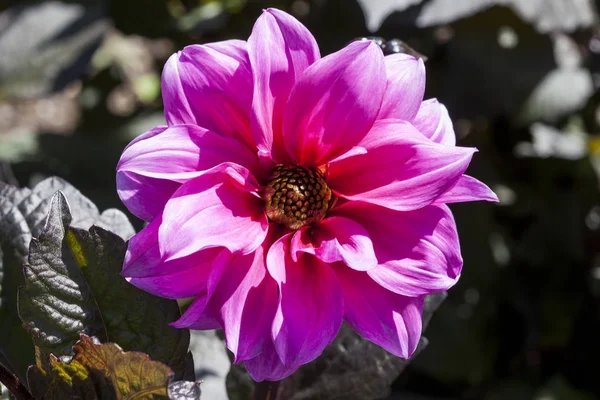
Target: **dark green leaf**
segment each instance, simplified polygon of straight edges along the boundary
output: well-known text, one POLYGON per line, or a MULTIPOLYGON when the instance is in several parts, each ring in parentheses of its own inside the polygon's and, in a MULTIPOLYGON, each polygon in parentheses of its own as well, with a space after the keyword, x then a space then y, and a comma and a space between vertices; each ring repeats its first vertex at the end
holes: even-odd
POLYGON ((35 344, 44 352, 59 355, 70 354, 71 348, 82 333, 99 337, 102 342, 115 342, 127 350, 141 351, 173 368, 178 378, 184 369, 189 337, 188 331, 171 328, 167 325, 179 317, 177 302, 152 296, 130 285, 120 275, 126 245, 122 238, 95 225, 87 231, 70 227, 71 215, 63 193, 59 192, 52 199, 50 213, 39 239, 33 239, 30 247, 29 264, 24 267, 25 285, 19 292, 19 313, 26 329, 33 335, 35 344))
POLYGON ((60 178, 52 177, 41 182, 32 189, 15 187, 0 182, 0 361, 23 379, 28 365, 32 364, 34 359, 33 348, 30 338, 23 330, 17 314, 17 287, 24 285, 22 267, 26 263, 31 239, 39 235, 44 225, 52 196, 58 190, 62 190, 71 204, 72 218, 71 226, 87 229, 93 224, 104 227, 127 239, 135 233, 133 228, 123 213, 114 209, 106 210, 101 214, 93 203, 72 186, 60 178))
POLYGON ((23 283, 21 267, 26 261, 26 256, 28 252, 28 246, 31 239, 31 232, 23 214, 19 207, 25 197, 21 191, 8 185, 4 186, 0 186, 0 361, 23 380, 28 365, 33 362, 33 349, 31 340, 21 326, 21 322, 17 314, 17 287, 23 283))

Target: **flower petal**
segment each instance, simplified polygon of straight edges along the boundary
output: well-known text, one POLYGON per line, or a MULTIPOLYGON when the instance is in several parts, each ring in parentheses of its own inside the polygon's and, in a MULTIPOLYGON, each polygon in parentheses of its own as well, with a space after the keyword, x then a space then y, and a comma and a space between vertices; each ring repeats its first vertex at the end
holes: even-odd
POLYGON ((277 353, 285 367, 297 366, 310 362, 320 355, 326 346, 334 340, 343 320, 343 298, 340 284, 331 268, 312 255, 306 254, 298 258, 298 262, 294 262, 290 256, 290 242, 291 234, 286 234, 272 245, 267 256, 267 265, 269 272, 279 285, 280 296, 279 303, 272 328, 272 335, 277 353))
POLYGON ((466 175, 462 175, 454 186, 436 199, 435 204, 441 204, 463 202, 485 200, 485 201, 498 202, 499 200, 496 194, 486 185, 473 177, 466 175))
POLYGON ((290 156, 298 163, 309 166, 316 166, 332 160, 352 148, 365 136, 375 120, 381 104, 385 87, 385 75, 384 58, 380 49, 371 41, 351 43, 341 50, 325 57, 311 65, 298 79, 290 95, 285 111, 283 125, 284 142, 290 156))
POLYGON ((219 262, 228 262, 228 260, 223 261, 222 248, 213 248, 198 252, 185 257, 163 262, 160 252, 158 241, 158 231, 163 219, 159 216, 137 234, 130 239, 124 261, 124 265, 121 274, 133 285, 155 295, 168 298, 178 299, 195 296, 205 290, 209 273, 215 264, 219 262))
POLYGON ((299 75, 310 65, 320 58, 318 46, 312 34, 298 21, 287 13, 274 9, 266 9, 258 19, 248 40, 248 51, 252 66, 254 79, 254 92, 252 104, 252 129, 255 141, 259 150, 269 155, 280 163, 285 161, 282 137, 282 125, 284 108, 291 90, 299 75))
POLYGON ((385 65, 387 80, 387 84, 380 111, 377 118, 382 119, 395 118, 410 121, 416 116, 424 96, 425 86, 425 67, 422 60, 406 54, 394 54, 385 57, 385 65))
POLYGON ((337 265, 334 269, 343 287, 345 310, 345 319, 352 328, 360 335, 395 355, 407 359, 413 354, 418 345, 422 329, 422 321, 423 297, 411 298, 394 293, 382 287, 371 279, 367 273, 354 271, 344 266, 337 265))
POLYGON ((136 215, 145 220, 151 220, 164 205, 180 184, 192 177, 200 175, 204 171, 224 162, 232 162, 243 166, 251 170, 256 170, 258 160, 256 156, 248 147, 234 139, 225 137, 194 125, 182 125, 166 128, 155 128, 135 140, 126 147, 117 166, 117 190, 124 204, 136 215))
POLYGON ((391 291, 405 296, 416 297, 449 289, 457 282, 462 268, 462 259, 460 253, 460 245, 454 219, 448 207, 444 205, 433 205, 409 212, 401 212, 360 202, 349 202, 336 208, 333 213, 354 219, 367 230, 372 240, 379 265, 367 271, 370 277, 380 285, 391 291))
POLYGON ((176 321, 169 324, 173 327, 181 329, 191 329, 202 330, 221 329, 222 327, 222 323, 217 314, 213 313, 207 312, 207 304, 211 296, 205 292, 200 296, 196 297, 188 307, 181 317, 176 321))
POLYGON ((162 79, 163 102, 168 125, 189 124, 198 125, 226 136, 235 137, 252 146, 250 127, 250 111, 252 99, 252 75, 245 42, 237 40, 233 40, 209 45, 192 45, 171 56, 164 67, 162 79))
POLYGON ((273 342, 269 341, 258 356, 244 362, 244 366, 254 381, 259 382, 266 380, 271 381, 279 381, 289 376, 297 370, 298 366, 285 366, 281 361, 275 349, 273 342))
POLYGON ((221 280, 211 299, 209 307, 217 311, 223 326, 228 349, 234 354, 235 363, 255 357, 271 342, 270 330, 278 302, 278 293, 277 284, 267 272, 265 260, 267 246, 264 244, 251 254, 236 256, 227 269, 227 279, 221 280))
POLYGON ((338 160, 330 164, 328 172, 328 183, 336 194, 347 199, 364 201, 397 210, 407 211, 421 208, 433 202, 455 184, 466 169, 476 149, 440 145, 429 140, 420 133, 409 123, 399 120, 381 120, 376 122, 372 129, 359 145, 367 149, 367 153, 338 160))
POLYGON ((437 99, 430 99, 422 102, 418 112, 412 123, 419 131, 436 143, 452 146, 456 145, 456 136, 453 128, 453 124, 446 108, 443 104, 439 103, 437 99))
POLYGON ((125 149, 117 166, 117 171, 127 171, 149 177, 172 180, 182 182, 191 177, 198 176, 200 171, 206 170, 224 162, 232 162, 243 166, 251 170, 256 168, 258 160, 254 152, 246 146, 234 139, 225 137, 213 132, 194 125, 180 125, 167 128, 159 134, 131 144, 125 149))
POLYGON ((367 231, 359 224, 348 218, 334 216, 326 219, 314 227, 297 231, 292 238, 291 245, 291 258, 297 261, 297 252, 304 252, 312 254, 325 263, 331 263, 342 261, 351 268, 361 271, 365 271, 377 265, 377 261, 371 240, 367 231))
POLYGON ((158 246, 158 230, 163 218, 159 216, 131 238, 128 243, 128 247, 125 255, 123 267, 121 275, 125 277, 134 277, 145 276, 148 270, 155 270, 159 267, 159 272, 156 274, 168 273, 171 269, 163 264, 160 254, 160 250, 158 246))
POLYGON ((214 311, 208 305, 217 287, 228 268, 233 258, 231 253, 226 249, 221 248, 210 269, 207 274, 205 273, 206 278, 203 290, 193 301, 181 317, 170 325, 177 328, 184 328, 201 330, 222 328, 222 321, 214 311))
POLYGON ((159 242, 162 256, 164 260, 179 258, 207 248, 223 246, 233 253, 248 254, 256 249, 264 241, 268 228, 267 218, 257 196, 258 184, 248 170, 235 164, 222 164, 197 177, 189 180, 180 187, 166 204, 163 214, 163 220, 168 222, 161 225, 159 229, 159 242))
POLYGON ((116 181, 118 196, 130 212, 139 218, 145 221, 151 221, 162 212, 164 206, 171 196, 179 187, 180 183, 174 181, 151 178, 143 176, 127 171, 118 171, 116 175, 116 181))

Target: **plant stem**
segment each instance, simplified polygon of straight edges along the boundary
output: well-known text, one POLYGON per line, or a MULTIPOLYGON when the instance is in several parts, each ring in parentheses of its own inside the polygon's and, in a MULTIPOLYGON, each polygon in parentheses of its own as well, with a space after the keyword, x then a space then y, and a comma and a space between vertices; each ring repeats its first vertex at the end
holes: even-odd
POLYGON ((279 400, 277 398, 280 385, 280 381, 263 381, 255 384, 254 396, 254 400, 279 400))
POLYGON ((26 386, 21 383, 17 377, 4 366, 5 365, 0 364, 0 381, 10 392, 17 400, 35 400, 31 394, 26 386))

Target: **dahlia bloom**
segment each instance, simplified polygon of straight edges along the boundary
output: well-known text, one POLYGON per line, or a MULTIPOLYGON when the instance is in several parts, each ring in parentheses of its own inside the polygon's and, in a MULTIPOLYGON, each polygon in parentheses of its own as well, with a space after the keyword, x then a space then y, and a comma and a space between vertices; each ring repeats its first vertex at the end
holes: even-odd
POLYGON ((235 40, 186 47, 168 60, 161 79, 167 124, 144 133, 125 148, 117 168, 118 194, 130 211, 150 224, 130 240, 122 274, 134 285, 156 295, 172 299, 193 298, 190 308, 172 326, 193 329, 223 329, 228 347, 256 380, 279 380, 291 374, 301 365, 315 359, 334 338, 344 320, 363 337, 406 359, 415 351, 421 332, 421 316, 424 295, 449 289, 458 280, 462 265, 456 226, 447 203, 498 199, 486 185, 464 174, 476 149, 455 146, 455 136, 446 108, 435 100, 424 101, 425 71, 423 61, 401 54, 385 57, 372 42, 354 42, 335 53, 321 58, 315 39, 303 25, 283 11, 268 9, 259 17, 247 42, 235 40))

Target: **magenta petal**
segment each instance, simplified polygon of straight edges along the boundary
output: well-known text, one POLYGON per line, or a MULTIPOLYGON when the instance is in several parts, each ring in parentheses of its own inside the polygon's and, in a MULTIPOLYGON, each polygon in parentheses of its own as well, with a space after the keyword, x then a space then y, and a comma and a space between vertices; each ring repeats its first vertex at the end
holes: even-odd
POLYGON ((235 164, 222 164, 200 176, 189 180, 180 187, 166 204, 163 214, 163 220, 170 222, 161 225, 159 229, 159 243, 164 260, 179 258, 207 248, 224 246, 233 253, 242 253, 247 254, 253 251, 264 241, 268 228, 268 222, 261 203, 257 195, 258 185, 253 176, 245 169, 235 164))
POLYGON ((243 144, 234 139, 225 137, 213 132, 194 125, 181 125, 169 127, 159 134, 132 143, 125 149, 117 166, 117 172, 126 171, 148 177, 172 180, 182 182, 191 177, 198 176, 200 171, 206 170, 224 162, 230 162, 238 164, 252 170, 256 167, 258 161, 255 153, 243 144))
POLYGON ((271 339, 270 333, 272 323, 278 303, 278 291, 277 284, 267 272, 265 260, 264 244, 251 254, 236 256, 227 269, 227 279, 221 280, 210 302, 210 307, 216 310, 220 316, 228 347, 234 355, 234 362, 250 359, 258 355, 271 339))
POLYGON ((385 65, 387 80, 387 84, 380 111, 377 118, 382 119, 392 118, 412 121, 418 111, 424 96, 425 86, 425 67, 421 58, 417 59, 412 56, 405 54, 396 54, 385 57, 385 65))
POLYGON ((224 135, 238 138, 252 146, 250 127, 250 111, 252 99, 252 75, 245 42, 237 40, 232 40, 208 45, 191 45, 170 57, 163 70, 162 85, 165 116, 169 125, 188 124, 195 124, 224 135))
POLYGON ((385 75, 384 58, 380 49, 373 42, 353 42, 341 50, 323 58, 312 65, 299 77, 290 95, 285 111, 283 125, 284 142, 289 154, 294 160, 303 165, 316 166, 327 162, 341 155, 352 148, 365 136, 375 120, 381 104, 385 87, 385 75))
POLYGON ((345 319, 352 328, 360 335, 378 345, 394 355, 407 359, 413 354, 418 345, 422 329, 422 321, 423 297, 414 298, 400 295, 385 289, 372 280, 366 273, 354 271, 338 265, 335 270, 343 288, 345 309, 345 319))
POLYGON ((121 275, 125 277, 137 277, 146 275, 148 269, 152 270, 159 269, 159 273, 168 273, 171 269, 162 263, 160 252, 158 245, 158 230, 162 222, 162 218, 158 217, 151 222, 129 240, 121 275))
POLYGON ((297 252, 304 252, 313 254, 322 261, 326 263, 331 263, 342 261, 351 268, 361 271, 365 271, 377 265, 377 261, 371 240, 367 231, 359 224, 351 219, 334 216, 326 219, 310 230, 300 230, 293 236, 291 244, 291 257, 297 261, 297 252))
POLYGON ((399 120, 381 120, 376 122, 372 129, 359 145, 365 148, 368 152, 332 162, 329 167, 328 183, 335 193, 347 199, 363 201, 393 209, 405 211, 417 209, 432 203, 456 183, 468 166, 476 149, 440 145, 429 140, 420 133, 409 123, 399 120))
POLYGON ((137 138, 126 147, 117 166, 117 190, 124 204, 137 216, 145 220, 151 220, 161 211, 166 202, 179 186, 179 184, 192 177, 199 175, 205 170, 227 161, 239 164, 251 170, 256 170, 257 157, 248 147, 234 139, 225 137, 194 125, 182 125, 166 128, 156 128, 137 138))
POLYGON ((276 351, 273 343, 271 341, 264 347, 262 352, 257 356, 244 362, 244 366, 254 381, 259 382, 266 380, 271 381, 279 381, 289 376, 297 370, 298 366, 285 366, 281 361, 276 351))
POLYGON ((487 201, 498 202, 499 200, 496 194, 486 185, 473 177, 466 175, 462 175, 455 185, 437 199, 435 203, 438 204, 463 202, 484 200, 487 201))
POLYGON ((254 77, 254 92, 252 106, 252 132, 258 149, 280 162, 284 162, 282 135, 283 112, 290 92, 299 75, 310 65, 320 58, 318 46, 312 34, 298 21, 287 13, 274 9, 268 9, 259 17, 248 40, 248 51, 252 66, 254 77))
POLYGON ((195 296, 205 290, 208 275, 214 264, 223 257, 219 255, 224 251, 218 247, 198 252, 185 257, 164 262, 161 256, 158 241, 158 230, 163 221, 159 216, 137 234, 130 239, 121 275, 127 278, 130 283, 139 288, 158 296, 176 299, 195 296))
POLYGON ((213 295, 218 285, 228 268, 233 258, 231 253, 227 250, 221 248, 218 254, 213 261, 212 265, 208 273, 204 272, 205 280, 204 290, 195 298, 186 311, 179 319, 170 325, 177 328, 199 329, 200 330, 222 328, 222 322, 218 315, 209 305, 213 295))
POLYGON ((184 258, 168 261, 163 263, 159 266, 147 265, 147 275, 140 277, 133 277, 128 279, 130 283, 139 288, 155 295, 167 298, 178 299, 193 297, 205 292, 210 273, 214 270, 216 264, 222 259, 221 252, 226 251, 218 248, 213 248, 196 253, 184 258))
POLYGON ((174 192, 180 187, 180 183, 174 181, 151 178, 139 175, 135 173, 124 171, 118 171, 116 178, 117 191, 121 200, 132 214, 145 221, 151 221, 162 212, 164 206, 174 192))
POLYGON ((432 140, 437 143, 452 146, 456 145, 456 136, 453 128, 453 124, 446 108, 443 104, 439 103, 437 99, 431 99, 423 101, 417 114, 412 123, 419 131, 432 140))
POLYGON ((391 291, 405 296, 416 297, 449 289, 457 282, 462 268, 462 261, 458 236, 453 216, 447 206, 431 205, 415 211, 401 212, 360 202, 349 202, 335 209, 335 213, 355 220, 368 231, 374 246, 379 265, 367 271, 374 281, 391 291))
POLYGON ((343 318, 343 298, 340 284, 331 268, 309 253, 299 257, 298 262, 294 262, 290 256, 290 242, 291 234, 286 234, 272 245, 267 256, 267 265, 269 272, 278 283, 280 292, 279 304, 272 328, 272 335, 276 350, 281 360, 286 367, 297 366, 310 362, 320 355, 325 347, 333 341, 341 325, 343 318))
POLYGON ((205 292, 201 295, 194 299, 180 318, 176 321, 170 324, 173 327, 181 329, 191 329, 202 330, 219 329, 223 327, 219 317, 216 313, 207 311, 207 303, 210 298, 205 292))

